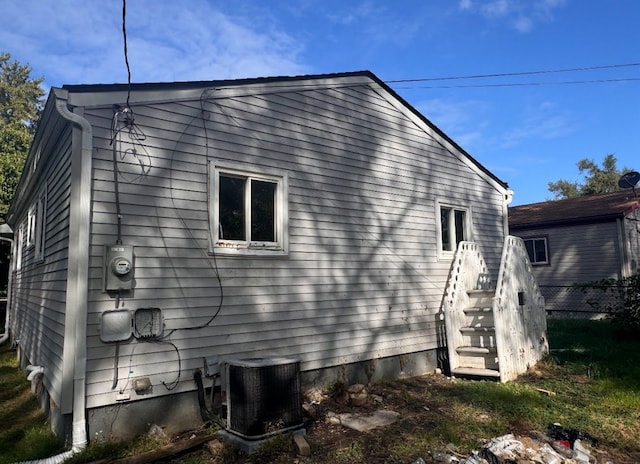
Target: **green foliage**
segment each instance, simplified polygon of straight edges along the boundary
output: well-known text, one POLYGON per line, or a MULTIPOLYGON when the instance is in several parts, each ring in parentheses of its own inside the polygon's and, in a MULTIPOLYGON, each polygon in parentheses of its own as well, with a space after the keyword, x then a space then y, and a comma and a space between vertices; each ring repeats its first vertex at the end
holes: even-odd
POLYGON ((624 326, 626 331, 633 331, 640 332, 640 274, 621 279, 603 279, 583 284, 577 285, 584 293, 591 292, 601 292, 606 297, 597 299, 589 303, 598 310, 609 313, 612 319, 624 326))
POLYGON ((613 154, 607 154, 603 160, 601 167, 591 159, 583 159, 578 161, 577 166, 580 174, 584 176, 584 183, 573 182, 566 180, 560 180, 548 183, 548 190, 554 194, 556 199, 561 199, 612 192, 619 190, 617 182, 621 175, 631 170, 627 168, 620 170, 617 167, 617 160, 613 154))
POLYGON ((59 441, 53 433, 40 410, 38 400, 31 394, 30 385, 25 373, 18 368, 16 353, 10 350, 10 342, 0 346, 0 424, 0 464, 15 462, 28 459, 43 458, 57 454, 62 451, 59 441))
POLYGON ((44 78, 30 78, 31 70, 30 66, 21 64, 16 61, 12 61, 9 53, 0 53, 0 214, 6 214, 19 179, 42 109, 42 99, 44 92, 40 86, 44 78))

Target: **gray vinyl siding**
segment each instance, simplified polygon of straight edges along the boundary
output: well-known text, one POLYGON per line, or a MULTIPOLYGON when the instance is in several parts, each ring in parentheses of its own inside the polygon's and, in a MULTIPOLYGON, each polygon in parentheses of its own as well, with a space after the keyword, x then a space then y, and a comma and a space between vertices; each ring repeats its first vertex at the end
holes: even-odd
POLYGON ((570 286, 576 283, 584 283, 607 278, 621 278, 621 262, 619 236, 616 221, 591 224, 581 224, 514 232, 515 235, 525 238, 530 237, 547 237, 550 264, 534 266, 534 273, 540 286, 570 286))
POLYGON ((201 367, 203 355, 224 358, 291 356, 300 358, 306 370, 436 348, 436 321, 451 261, 438 259, 436 240, 436 200, 467 207, 471 210, 474 235, 495 275, 504 238, 502 211, 504 194, 476 170, 453 154, 370 86, 319 91, 287 92, 216 100, 134 106, 136 124, 145 134, 144 148, 151 166, 145 175, 132 159, 118 161, 126 175, 119 181, 123 243, 135 247, 135 290, 129 295, 123 294, 121 308, 162 307, 166 330, 203 325, 215 314, 225 293, 219 313, 206 328, 174 331, 169 339, 180 352, 180 373, 175 347, 165 343, 121 342, 117 388, 112 390, 115 346, 99 341, 100 314, 115 307, 113 297, 102 292, 103 247, 116 241, 116 226, 110 127, 113 109, 84 109, 94 133, 92 216, 89 280, 87 390, 89 408, 115 402, 115 392, 125 387, 133 377, 149 376, 154 386, 153 395, 167 393, 161 382, 171 383, 179 373, 181 382, 174 391, 193 390, 192 370, 201 367), (246 170, 266 170, 288 176, 289 255, 269 258, 209 255, 209 190, 208 162, 220 160, 246 170), (204 131, 200 105, 207 115, 204 131))
POLYGON ((636 209, 622 220, 623 226, 623 233, 625 244, 625 250, 627 266, 625 270, 627 274, 625 277, 635 275, 640 273, 640 210, 636 209))
MULTIPOLYGON (((62 131, 57 144, 48 148, 51 153, 28 202, 29 206, 38 200, 36 195, 46 189, 47 202, 44 217, 44 227, 45 241, 41 260, 34 260, 35 247, 24 247, 21 269, 14 274, 12 295, 14 308, 12 326, 13 333, 31 364, 44 366, 45 372, 43 381, 53 401, 64 411, 70 407, 71 391, 63 393, 63 358, 66 291, 69 224, 69 208, 71 131, 67 128, 62 131)), ((28 208, 23 212, 25 216, 28 208)))

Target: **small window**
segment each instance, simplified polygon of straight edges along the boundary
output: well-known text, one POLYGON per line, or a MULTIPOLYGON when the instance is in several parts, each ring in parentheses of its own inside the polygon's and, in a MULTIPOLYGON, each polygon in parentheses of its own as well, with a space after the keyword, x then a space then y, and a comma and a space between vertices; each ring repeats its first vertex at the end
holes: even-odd
POLYGON ((549 264, 548 254, 547 237, 539 237, 537 238, 527 238, 523 239, 531 264, 534 265, 549 264))
POLYGON ((17 235, 14 246, 14 262, 15 270, 17 271, 21 270, 22 266, 22 262, 24 242, 25 228, 24 223, 18 227, 17 235))
POLYGON ((26 234, 26 246, 29 247, 33 246, 35 242, 36 231, 37 217, 37 205, 35 205, 30 208, 28 212, 26 234))
POLYGON ((286 226, 286 177, 258 172, 248 172, 216 166, 212 170, 212 215, 211 219, 213 248, 214 252, 224 251, 249 254, 285 252, 287 235, 286 226))
POLYGON ((458 207, 439 204, 438 207, 440 228, 438 236, 439 242, 439 248, 440 254, 445 255, 452 253, 456 250, 457 244, 463 241, 470 240, 471 236, 469 222, 469 213, 467 208, 458 207))
POLYGON ((45 239, 46 221, 46 191, 42 194, 41 194, 36 205, 36 211, 35 232, 34 243, 35 247, 34 254, 36 260, 42 260, 44 256, 45 239))

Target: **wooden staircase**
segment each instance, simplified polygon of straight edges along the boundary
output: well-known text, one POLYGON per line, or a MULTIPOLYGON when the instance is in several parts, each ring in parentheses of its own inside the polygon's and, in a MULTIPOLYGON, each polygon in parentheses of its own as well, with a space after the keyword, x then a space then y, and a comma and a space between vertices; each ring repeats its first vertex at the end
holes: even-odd
POLYGON ((523 241, 516 237, 506 236, 495 288, 490 278, 490 272, 476 243, 472 242, 460 242, 455 254, 442 306, 451 375, 455 376, 497 380, 503 382, 513 380, 537 362, 548 350, 544 301, 534 277, 523 241))
POLYGON ((455 376, 490 378, 500 378, 499 364, 497 353, 496 338, 493 311, 493 299, 495 295, 495 290, 467 290, 469 304, 463 311, 465 318, 464 325, 458 329, 462 337, 462 344, 455 347, 458 359, 457 366, 450 372, 455 376))

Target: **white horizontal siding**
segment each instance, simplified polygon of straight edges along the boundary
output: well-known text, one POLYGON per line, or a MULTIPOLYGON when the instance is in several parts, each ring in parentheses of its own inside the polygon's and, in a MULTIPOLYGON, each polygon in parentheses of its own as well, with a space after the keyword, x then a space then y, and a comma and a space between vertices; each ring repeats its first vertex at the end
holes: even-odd
POLYGON ((517 231, 517 235, 523 237, 547 237, 550 264, 534 266, 533 270, 539 285, 548 286, 570 286, 576 283, 580 284, 607 278, 620 278, 621 260, 617 226, 615 221, 594 224, 584 224, 537 229, 528 231, 517 231))
MULTIPOLYGON (((209 326, 200 329, 174 331, 169 338, 181 351, 181 382, 176 391, 193 388, 191 370, 202 366, 202 357, 299 356, 304 370, 436 348, 436 320, 450 263, 436 258, 435 199, 472 207, 475 235, 496 270, 503 238, 502 193, 371 88, 282 93, 202 102, 207 118, 203 123, 199 101, 134 107, 135 121, 144 132, 145 174, 130 157, 119 161, 124 175, 119 182, 123 243, 135 246, 135 289, 122 297, 122 306, 132 309, 151 306, 162 308, 167 330, 202 325, 215 315, 224 292, 221 309, 209 326), (239 169, 265 169, 288 174, 289 255, 276 258, 237 258, 208 255, 208 187, 207 168, 209 159, 236 163, 239 169)), ((114 298, 102 293, 103 245, 116 242, 115 204, 109 128, 112 116, 110 110, 84 110, 93 127, 95 148, 89 281, 90 299, 88 319, 89 353, 87 390, 89 407, 112 403, 114 347, 100 342, 98 330, 101 312, 114 308, 114 298)), ((164 393, 161 381, 169 382, 179 374, 176 354, 172 346, 132 341, 120 345, 119 389, 125 384, 130 363, 135 376, 151 376, 155 395, 164 393)))
POLYGON ((68 222, 70 173, 71 131, 67 129, 62 134, 57 145, 53 143, 42 150, 47 155, 40 161, 43 171, 33 192, 34 197, 46 188, 46 204, 44 229, 45 239, 42 260, 34 260, 34 247, 24 248, 23 253, 22 268, 14 278, 13 305, 16 309, 11 316, 16 319, 12 322, 15 337, 23 348, 26 355, 30 362, 44 367, 45 373, 43 381, 53 401, 61 408, 66 408, 64 396, 62 354, 64 346, 68 234, 68 222))

